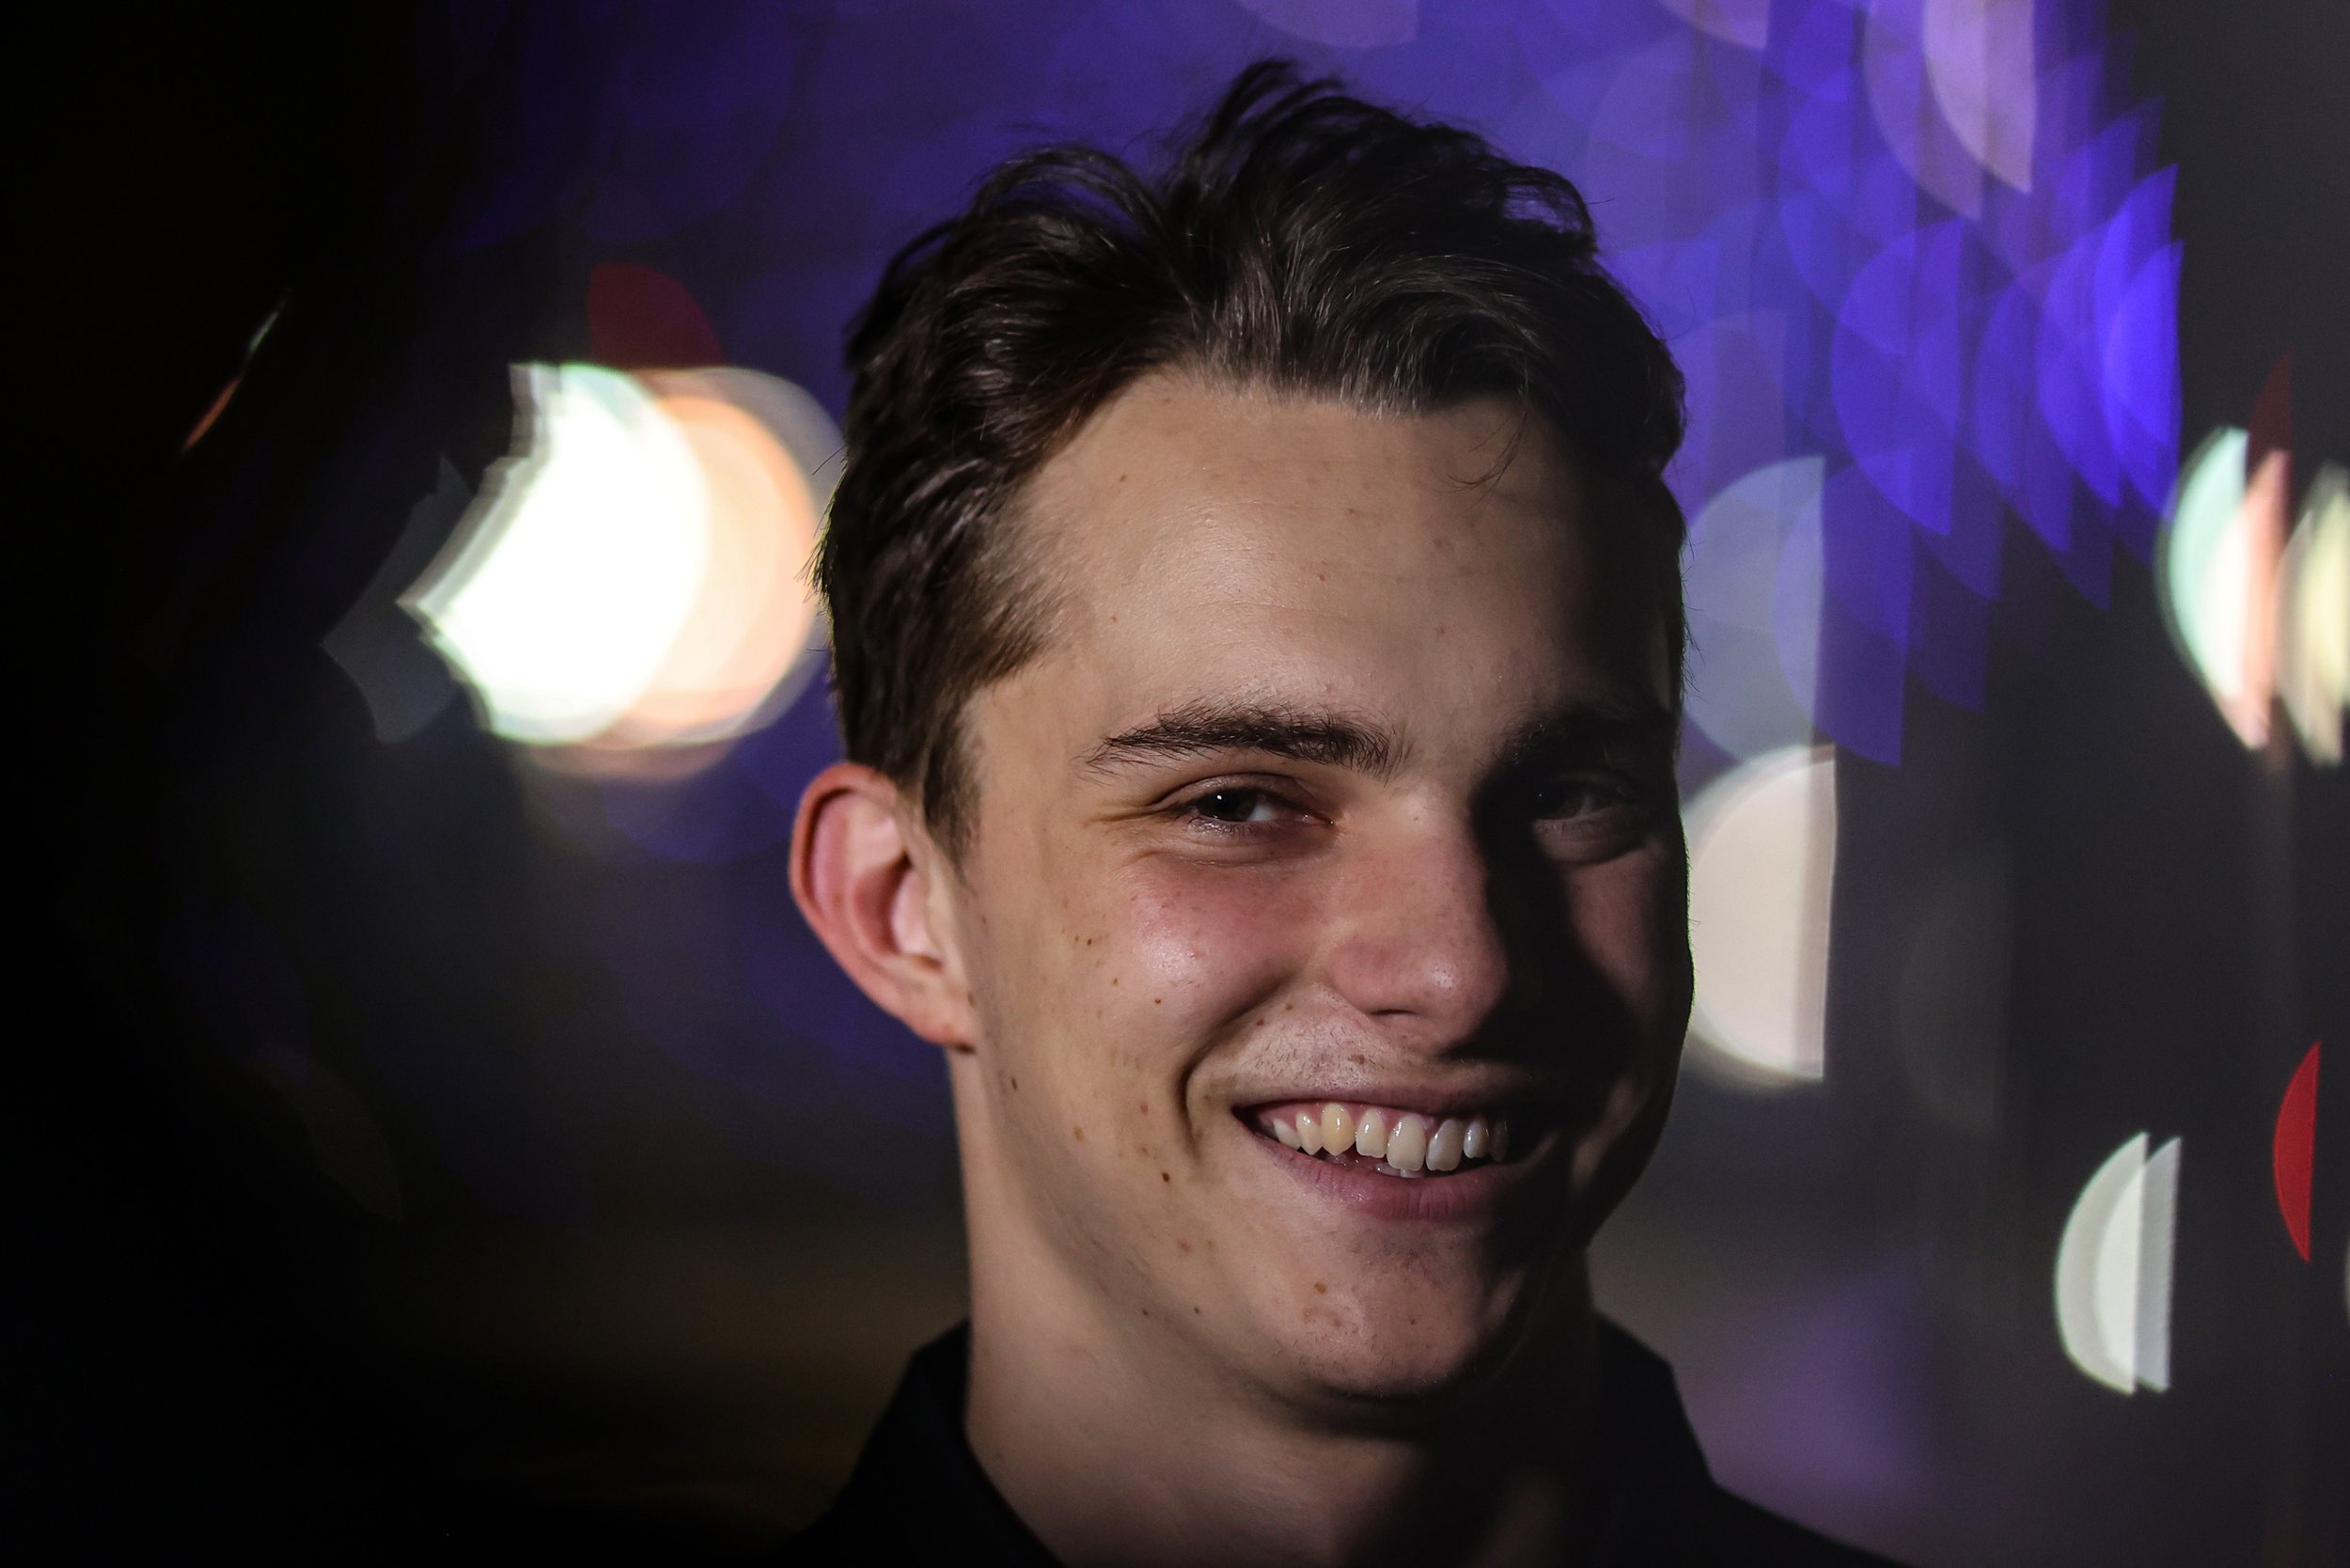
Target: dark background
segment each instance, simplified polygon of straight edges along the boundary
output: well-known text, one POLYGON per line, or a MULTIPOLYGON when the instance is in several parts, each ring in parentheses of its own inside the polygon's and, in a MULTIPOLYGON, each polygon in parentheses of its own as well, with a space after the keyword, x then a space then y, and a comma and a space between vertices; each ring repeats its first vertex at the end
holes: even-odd
MULTIPOLYGON (((17 745, 35 936, 21 957, 8 1307, 12 1508, 63 1557, 235 1548, 245 1556, 736 1555, 781 1536, 836 1485, 906 1351, 961 1312, 952 1154, 936 1066, 830 980, 775 875, 713 882, 713 863, 771 865, 784 795, 722 780, 699 794, 609 798, 519 765, 452 700, 414 740, 386 748, 319 642, 375 578, 446 459, 471 481, 513 441, 508 364, 587 356, 586 265, 649 251, 606 204, 581 227, 544 221, 592 198, 531 160, 606 133, 586 90, 651 19, 598 8, 361 8, 76 14, 63 41, 20 56, 38 126, 24 212, 28 499, 16 510, 28 717, 17 745), (690 1040, 648 996, 722 996, 785 985, 794 1028, 739 1038, 723 1004, 690 1040), (202 443, 182 441, 241 367, 243 382, 202 443)), ((2342 1091, 2321 1099, 2312 1264, 2284 1244, 2268 1187, 2268 1127, 2293 1063, 2350 1023, 2350 812, 2341 772, 2239 747, 2165 639, 2151 572, 2123 558, 2102 607, 2016 550, 1978 709, 1910 691, 1900 766, 1842 759, 1829 1085, 1764 1100, 1690 1077, 1657 1167, 1600 1246, 1602 1300, 1672 1359, 1723 1480, 1822 1527, 1922 1562, 2330 1563, 2343 1550, 2346 1186, 2342 1091), (2085 1174, 2137 1128, 2185 1140, 2172 1389, 2122 1400, 2070 1369, 2050 1325, 2048 1258, 2085 1174), (1900 1056, 1918 921, 1951 888, 1989 888, 1995 1038, 1951 1071, 1992 1109, 1976 1121, 1921 1114, 1900 1056)), ((2157 160, 2177 165, 2183 431, 2241 423, 2287 353, 2298 473, 2350 457, 2350 12, 2339 6, 2161 2, 2105 13, 2133 92, 2162 103, 2157 160)), ((777 277, 792 294, 744 353, 840 406, 837 335, 893 220, 869 191, 839 189, 768 223, 713 222, 661 259, 697 279, 777 277)), ((873 7, 780 8, 718 55, 773 55, 793 103, 782 138, 863 134, 848 48, 873 7)), ((979 76, 1054 71, 1044 25, 986 26, 901 8, 901 48, 979 76)), ((807 700, 744 746, 768 776, 805 776, 833 745, 822 701, 807 700)), ((1030 133, 1009 110, 986 153, 961 140, 888 176, 941 191, 1030 133)), ((1109 122, 1152 124, 1214 84, 1153 76, 1109 122)), ((1183 26, 1230 29, 1231 60, 1287 40, 1205 5, 1183 26)))

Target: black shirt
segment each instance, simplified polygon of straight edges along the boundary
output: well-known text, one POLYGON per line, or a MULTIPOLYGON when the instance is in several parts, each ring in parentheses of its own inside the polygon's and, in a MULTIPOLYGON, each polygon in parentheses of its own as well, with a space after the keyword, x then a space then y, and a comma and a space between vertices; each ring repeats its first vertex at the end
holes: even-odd
MULTIPOLYGON (((867 1563, 899 1560, 1058 1568, 1056 1560, 998 1493, 970 1450, 963 1421, 969 1348, 968 1325, 961 1325, 916 1353, 842 1492, 828 1512, 784 1547, 784 1564, 867 1563)), ((1612 1435, 1615 1466, 1598 1549, 1586 1568, 1666 1568, 1684 1564, 1786 1565, 1793 1568, 1892 1568, 1885 1560, 1843 1546, 1733 1496, 1715 1483, 1684 1415, 1668 1365, 1614 1325, 1601 1320, 1599 1341, 1602 1430, 1612 1435)))

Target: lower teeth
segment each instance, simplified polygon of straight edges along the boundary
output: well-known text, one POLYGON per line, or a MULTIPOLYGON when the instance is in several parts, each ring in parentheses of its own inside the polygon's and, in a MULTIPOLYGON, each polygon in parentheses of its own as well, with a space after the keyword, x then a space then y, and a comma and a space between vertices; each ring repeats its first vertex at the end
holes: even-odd
MULTIPOLYGON (((1382 1174, 1409 1179, 1448 1173, 1424 1168, 1408 1170, 1396 1166, 1384 1159, 1373 1160, 1352 1150, 1337 1152, 1325 1151, 1312 1157, 1333 1164, 1368 1167, 1382 1174)), ((1466 1168, 1470 1162, 1464 1161, 1461 1168, 1466 1168)))

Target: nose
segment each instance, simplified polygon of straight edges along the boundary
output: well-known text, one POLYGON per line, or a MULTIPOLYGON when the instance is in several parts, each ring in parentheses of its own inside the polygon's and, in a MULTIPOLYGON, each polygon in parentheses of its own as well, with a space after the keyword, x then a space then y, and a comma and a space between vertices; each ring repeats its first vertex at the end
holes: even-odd
POLYGON ((1542 979, 1533 967, 1515 955, 1496 901, 1492 866, 1469 823, 1423 822, 1378 845, 1359 848, 1340 890, 1340 909, 1324 953, 1325 980, 1359 1012, 1439 1047, 1469 1041, 1499 1015, 1531 1005, 1542 979))

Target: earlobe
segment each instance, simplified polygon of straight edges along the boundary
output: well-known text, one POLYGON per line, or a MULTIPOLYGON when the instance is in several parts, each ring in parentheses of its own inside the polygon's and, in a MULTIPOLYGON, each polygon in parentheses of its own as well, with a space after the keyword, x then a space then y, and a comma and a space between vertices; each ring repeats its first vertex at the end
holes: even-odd
POLYGON ((838 963, 870 998, 926 1040, 950 1048, 968 1049, 974 1044, 974 1020, 951 933, 939 929, 932 898, 937 851, 923 839, 899 791, 885 776, 862 764, 841 761, 819 774, 803 793, 794 827, 791 863, 791 889, 805 917, 838 963))

